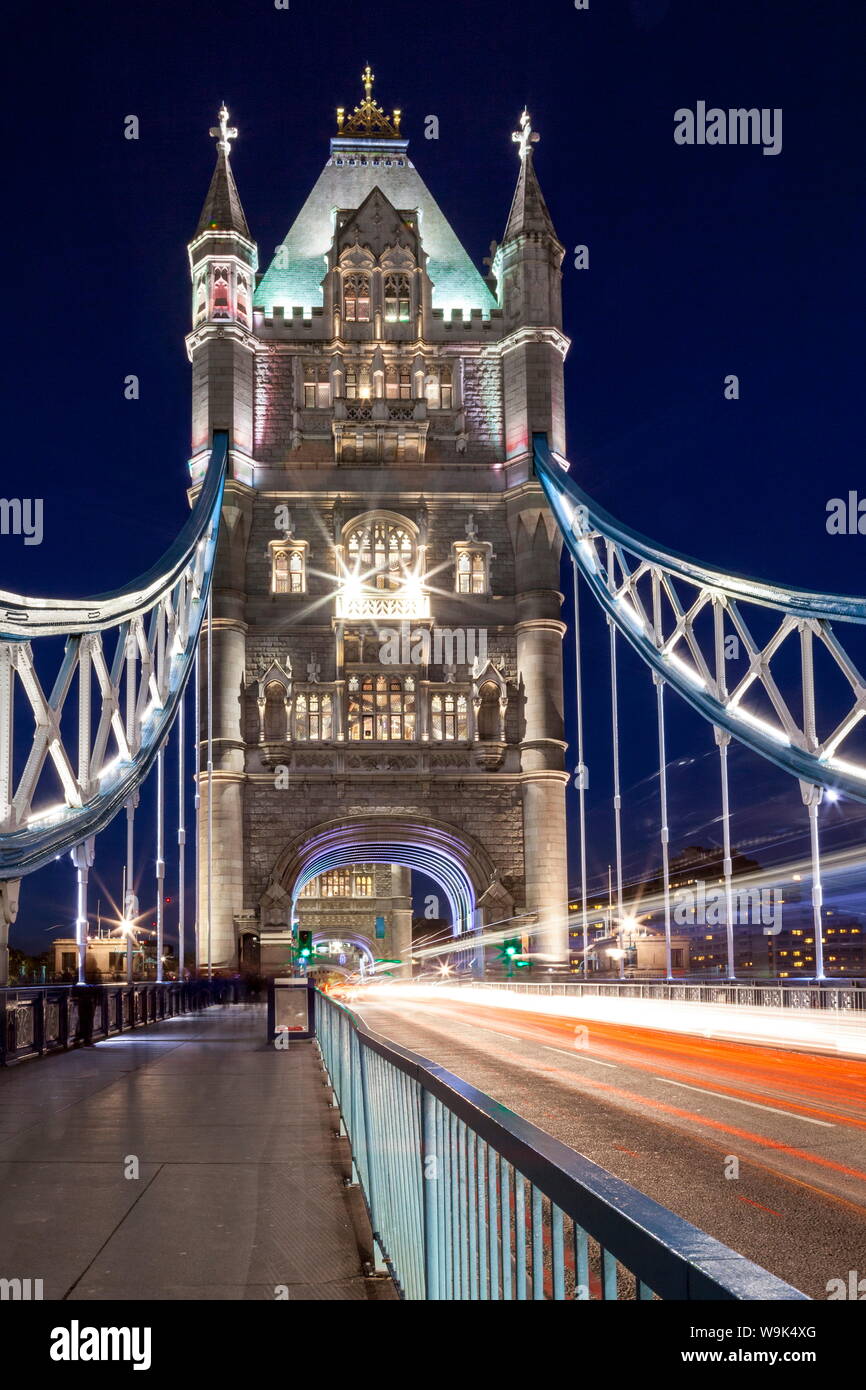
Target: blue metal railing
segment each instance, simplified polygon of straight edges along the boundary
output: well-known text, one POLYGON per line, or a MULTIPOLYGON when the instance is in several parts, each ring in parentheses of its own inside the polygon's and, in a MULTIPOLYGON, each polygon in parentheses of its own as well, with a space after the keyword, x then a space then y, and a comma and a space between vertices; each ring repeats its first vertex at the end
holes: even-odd
POLYGON ((590 1299, 799 1300, 807 1296, 725 1246, 443 1068, 371 1032, 350 1010, 321 993, 317 999, 316 1033, 326 1072, 352 1148, 353 1171, 365 1195, 376 1245, 403 1298, 413 1300, 586 1300, 590 1299))

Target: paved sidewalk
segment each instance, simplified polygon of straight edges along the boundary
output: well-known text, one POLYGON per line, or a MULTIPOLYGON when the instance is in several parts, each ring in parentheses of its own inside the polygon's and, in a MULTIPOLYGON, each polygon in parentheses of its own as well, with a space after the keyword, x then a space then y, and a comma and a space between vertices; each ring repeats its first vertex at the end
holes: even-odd
POLYGON ((389 1281, 367 1280, 361 1271, 370 1249, 370 1232, 360 1195, 342 1186, 349 1167, 347 1142, 333 1138, 336 1111, 330 1111, 314 1044, 297 1041, 281 1052, 266 1044, 263 1006, 223 1006, 150 1025, 88 1048, 21 1063, 0 1073, 0 1278, 43 1279, 45 1299, 273 1300, 281 1294, 291 1300, 377 1300, 397 1297, 389 1281))

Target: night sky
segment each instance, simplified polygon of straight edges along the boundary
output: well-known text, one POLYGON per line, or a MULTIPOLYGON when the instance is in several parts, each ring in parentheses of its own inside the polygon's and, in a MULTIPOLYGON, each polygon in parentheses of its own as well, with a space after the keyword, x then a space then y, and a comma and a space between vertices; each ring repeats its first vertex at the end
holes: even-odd
MULTIPOLYGON (((173 538, 186 513, 190 375, 183 342, 191 307, 186 252, 212 172, 215 146, 207 134, 224 99, 239 130, 231 165, 265 267, 326 161, 335 105, 355 106, 363 64, 372 63, 380 103, 402 107, 411 156, 477 265, 504 228, 518 167, 510 134, 525 103, 540 134, 535 167, 567 256, 563 265, 569 453, 576 477, 607 509, 649 537, 723 567, 816 589, 863 593, 865 537, 826 534, 826 501, 865 486, 863 409, 864 231, 862 57, 865 38, 862 5, 794 0, 593 0, 585 13, 568 0, 403 6, 294 0, 282 11, 269 0, 97 5, 24 7, 7 24, 8 69, 3 85, 7 260, 3 495, 43 497, 46 535, 38 548, 0 536, 0 585, 33 593, 84 594, 113 589, 150 565, 173 538), (702 100, 711 106, 783 108, 783 149, 775 158, 754 147, 680 147, 673 142, 674 111, 702 100), (140 376, 141 400, 124 400, 124 376, 140 376), (574 269, 572 247, 589 245, 590 269, 574 269), (737 373, 741 398, 725 401, 722 382, 737 373), (439 141, 424 140, 424 117, 439 116, 439 141), (124 119, 139 117, 140 140, 124 139, 124 119)), ((636 874, 656 863, 654 732, 650 676, 625 655, 622 664, 627 872, 636 874)), ((672 846, 710 842, 717 832, 711 731, 691 714, 670 710, 672 846)), ((783 842, 792 853, 801 814, 796 784, 738 752, 734 757, 735 835, 758 858, 783 842)), ((611 835, 606 681, 592 682, 587 694, 593 875, 606 875, 611 835)), ((48 926, 72 919, 73 870, 60 863, 24 885, 16 944, 44 950, 48 926)), ((606 652, 603 623, 586 613, 591 670, 606 652)), ((841 835, 859 837, 860 808, 834 809, 841 835)), ((111 831, 99 844, 103 872, 113 859, 111 831)))

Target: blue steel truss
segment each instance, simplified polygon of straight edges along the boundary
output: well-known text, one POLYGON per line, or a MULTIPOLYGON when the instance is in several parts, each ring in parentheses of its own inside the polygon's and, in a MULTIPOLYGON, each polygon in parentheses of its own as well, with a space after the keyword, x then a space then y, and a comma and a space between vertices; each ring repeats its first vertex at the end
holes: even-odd
POLYGON ((657 676, 671 687, 709 722, 808 785, 839 790, 866 802, 866 766, 845 757, 845 742, 866 714, 866 682, 833 630, 832 622, 866 624, 866 599, 803 591, 722 572, 675 552, 662 549, 613 518, 573 481, 567 461, 549 448, 545 434, 533 437, 535 469, 573 560, 604 612, 657 676), (843 718, 821 733, 814 676, 814 644, 821 644, 850 688, 850 702, 843 718), (785 642, 800 643, 799 688, 786 696, 778 686, 771 663, 785 642), (745 645, 749 670, 728 690, 723 643, 733 634, 745 645), (768 643, 755 640, 747 620, 748 606, 774 611, 780 618, 768 643), (748 693, 759 693, 774 715, 769 719, 749 711, 748 693), (699 630, 695 622, 708 610, 712 616, 712 631, 699 630))
POLYGON ((228 455, 228 433, 215 431, 209 464, 193 511, 162 560, 124 588, 93 598, 66 600, 31 598, 0 590, 0 879, 19 879, 102 831, 146 779, 168 734, 192 670, 213 573, 228 455), (15 681, 22 686, 33 715, 33 743, 23 772, 15 774, 13 714, 15 681), (67 637, 63 658, 49 697, 44 694, 36 671, 32 640, 60 635, 67 637), (62 787, 65 801, 44 809, 32 809, 45 769, 52 765, 62 787), (78 714, 76 748, 64 748, 63 706, 76 683, 78 714))

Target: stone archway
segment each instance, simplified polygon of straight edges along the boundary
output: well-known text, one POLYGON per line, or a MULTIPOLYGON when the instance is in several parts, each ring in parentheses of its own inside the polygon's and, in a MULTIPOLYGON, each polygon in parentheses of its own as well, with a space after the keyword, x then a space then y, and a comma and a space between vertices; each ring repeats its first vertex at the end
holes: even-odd
MULTIPOLYGON (((476 840, 450 824, 394 811, 332 820, 311 828, 291 840, 277 859, 261 904, 264 912, 275 897, 294 906, 304 886, 320 874, 334 868, 357 863, 392 864, 422 871, 441 886, 450 904, 454 936, 483 924, 493 912, 499 919, 514 910, 512 900, 499 881, 499 873, 486 850, 476 840)), ((411 950, 411 913, 408 923, 402 923, 394 948, 406 960, 411 950)))

